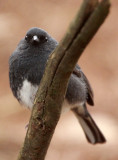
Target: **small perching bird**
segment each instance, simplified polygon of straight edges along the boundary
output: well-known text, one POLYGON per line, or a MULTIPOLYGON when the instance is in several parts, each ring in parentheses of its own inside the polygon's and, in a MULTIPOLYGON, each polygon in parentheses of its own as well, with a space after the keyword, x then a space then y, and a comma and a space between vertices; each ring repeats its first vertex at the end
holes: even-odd
MULTIPOLYGON (((9 72, 10 86, 14 95, 20 103, 31 109, 32 109, 34 101, 34 99, 44 72, 47 60, 52 51, 55 49, 58 44, 56 40, 50 36, 47 32, 39 28, 31 28, 26 34, 25 38, 22 39, 18 45, 16 49, 11 56, 9 60, 9 72)), ((89 82, 79 66, 77 65, 76 65, 73 72, 70 77, 64 102, 62 108, 67 108, 67 107, 73 111, 78 119, 83 130, 88 141, 89 142, 93 144, 100 143, 104 143, 106 140, 87 110, 86 103, 93 106, 94 105, 93 98, 93 92, 89 83, 89 82)))

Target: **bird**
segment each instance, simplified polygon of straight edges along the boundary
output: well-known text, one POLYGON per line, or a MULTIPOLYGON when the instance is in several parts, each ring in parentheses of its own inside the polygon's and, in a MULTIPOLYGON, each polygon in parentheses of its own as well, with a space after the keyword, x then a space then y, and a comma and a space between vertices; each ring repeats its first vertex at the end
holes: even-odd
MULTIPOLYGON (((46 63, 50 55, 58 45, 58 42, 52 37, 44 30, 40 28, 34 27, 30 29, 29 29, 23 39, 20 41, 15 50, 11 55, 9 59, 9 75, 10 87, 14 95, 21 105, 23 105, 30 109, 32 109, 35 97, 36 94, 45 69, 46 63)), ((87 108, 87 103, 92 106, 94 105, 94 98, 93 91, 89 82, 87 78, 78 64, 77 63, 70 77, 68 84, 67 89, 62 107, 63 108, 67 108, 73 112, 77 118, 84 132, 85 136, 89 143, 94 144, 107 142, 104 136, 91 116, 87 108)))

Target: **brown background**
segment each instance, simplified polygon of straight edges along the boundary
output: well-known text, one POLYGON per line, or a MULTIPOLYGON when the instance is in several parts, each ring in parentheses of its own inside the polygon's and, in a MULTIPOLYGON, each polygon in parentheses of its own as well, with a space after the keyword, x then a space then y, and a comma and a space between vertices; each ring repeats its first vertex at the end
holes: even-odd
MULTIPOLYGON (((50 148, 47 155, 46 160, 94 160, 118 160, 118 89, 118 19, 117 21, 118 13, 118 1, 114 0, 111 0, 112 5, 110 14, 105 22, 84 52, 79 62, 81 67, 87 76, 91 83, 94 91, 95 99, 95 108, 88 107, 95 120, 107 138, 107 143, 102 145, 92 145, 88 144, 80 127, 75 117, 70 112, 63 114, 56 129, 50 148)), ((45 29, 55 38, 59 41, 63 36, 70 22, 73 18, 81 4, 82 0, 59 0, 61 1, 53 0, 40 0, 36 1, 32 0, 3 0, 5 1, 0 0, 0 160, 15 160, 17 156, 24 139, 26 131, 25 127, 28 122, 30 114, 28 110, 20 106, 12 94, 9 87, 8 74, 8 61, 9 57, 15 48, 19 41, 25 34, 28 29, 35 26, 45 29)))

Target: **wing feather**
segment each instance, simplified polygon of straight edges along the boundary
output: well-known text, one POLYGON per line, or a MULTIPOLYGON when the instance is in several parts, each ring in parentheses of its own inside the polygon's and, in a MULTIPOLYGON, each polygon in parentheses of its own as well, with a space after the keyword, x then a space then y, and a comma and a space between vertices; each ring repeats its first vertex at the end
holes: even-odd
POLYGON ((93 91, 89 82, 86 76, 85 75, 82 71, 80 67, 78 66, 80 65, 76 65, 76 66, 73 71, 73 75, 74 73, 79 79, 80 77, 85 84, 86 84, 87 90, 87 103, 92 106, 94 105, 94 99, 93 101, 94 94, 93 96, 93 91))

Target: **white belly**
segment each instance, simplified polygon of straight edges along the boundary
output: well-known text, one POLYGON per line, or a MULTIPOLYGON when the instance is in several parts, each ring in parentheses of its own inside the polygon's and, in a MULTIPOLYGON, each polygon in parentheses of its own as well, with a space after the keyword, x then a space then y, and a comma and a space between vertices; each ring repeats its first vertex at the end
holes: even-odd
MULTIPOLYGON (((24 80, 22 88, 21 88, 19 92, 18 90, 18 96, 19 94, 21 104, 22 104, 27 107, 31 109, 32 109, 34 102, 35 96, 38 89, 38 85, 32 85, 28 80, 24 80)), ((64 112, 68 111, 72 108, 76 107, 83 106, 83 102, 74 104, 72 105, 69 104, 66 99, 65 99, 62 106, 62 112, 64 112)))
POLYGON ((35 96, 38 89, 38 85, 32 85, 28 80, 24 80, 23 85, 20 91, 18 91, 18 92, 20 99, 21 104, 22 104, 27 107, 31 109, 32 109, 34 101, 35 96))

